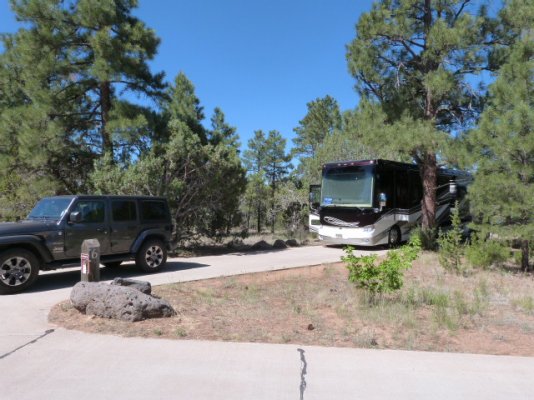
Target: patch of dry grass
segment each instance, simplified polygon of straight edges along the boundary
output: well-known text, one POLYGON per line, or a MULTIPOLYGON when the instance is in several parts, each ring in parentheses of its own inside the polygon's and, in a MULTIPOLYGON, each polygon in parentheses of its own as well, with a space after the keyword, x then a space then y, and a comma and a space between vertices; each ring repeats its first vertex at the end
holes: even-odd
POLYGON ((154 288, 155 294, 169 300, 178 313, 176 317, 131 323, 90 317, 80 314, 67 303, 62 303, 54 308, 50 316, 51 321, 70 329, 127 336, 160 337, 178 339, 218 340, 248 342, 289 343, 312 345, 464 352, 495 354, 534 355, 534 276, 497 270, 472 271, 466 277, 448 273, 439 266, 435 253, 423 253, 406 275, 404 288, 397 293, 374 298, 347 281, 348 274, 343 263, 159 286, 154 288))

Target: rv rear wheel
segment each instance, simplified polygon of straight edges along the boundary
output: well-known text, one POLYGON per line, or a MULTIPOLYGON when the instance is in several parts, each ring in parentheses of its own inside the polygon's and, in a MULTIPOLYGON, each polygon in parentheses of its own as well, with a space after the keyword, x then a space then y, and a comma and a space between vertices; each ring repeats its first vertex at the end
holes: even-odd
POLYGON ((388 234, 388 245, 391 249, 392 248, 399 246, 401 241, 401 233, 400 228, 396 225, 390 229, 390 230, 388 234))

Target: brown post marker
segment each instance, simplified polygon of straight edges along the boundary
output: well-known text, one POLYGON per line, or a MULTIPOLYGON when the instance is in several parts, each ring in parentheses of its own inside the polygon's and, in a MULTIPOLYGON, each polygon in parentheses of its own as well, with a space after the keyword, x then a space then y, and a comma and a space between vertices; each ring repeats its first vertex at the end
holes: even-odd
POLYGON ((100 245, 98 239, 88 239, 83 241, 81 249, 81 281, 92 282, 98 282, 100 279, 100 245))

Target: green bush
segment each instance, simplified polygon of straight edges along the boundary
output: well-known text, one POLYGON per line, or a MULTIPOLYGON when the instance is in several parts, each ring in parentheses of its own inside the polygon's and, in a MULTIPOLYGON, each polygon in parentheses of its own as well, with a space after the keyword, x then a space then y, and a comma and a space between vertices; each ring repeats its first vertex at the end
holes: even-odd
POLYGON ((350 281, 374 294, 388 292, 392 292, 401 288, 403 284, 403 271, 411 267, 412 263, 417 257, 421 249, 421 243, 418 237, 414 237, 410 243, 396 250, 389 251, 385 259, 377 264, 377 255, 371 255, 357 257, 353 254, 353 250, 350 246, 345 249, 346 256, 342 257, 342 261, 346 262, 349 273, 349 281, 350 281))
POLYGON ((462 242, 462 237, 463 231, 459 214, 458 202, 456 202, 452 215, 452 224, 450 229, 446 232, 440 231, 438 239, 439 249, 438 258, 441 266, 447 270, 456 272, 458 273, 462 271, 462 258, 464 254, 464 246, 462 242))
POLYGON ((510 250, 506 245, 496 240, 489 239, 485 240, 480 239, 475 233, 472 237, 471 242, 466 248, 466 258, 473 267, 487 268, 494 264, 498 264, 507 260, 510 256, 510 250))
POLYGON ((424 230, 420 227, 411 234, 413 235, 418 235, 421 241, 422 249, 431 251, 435 251, 438 247, 437 236, 437 229, 433 228, 424 230))

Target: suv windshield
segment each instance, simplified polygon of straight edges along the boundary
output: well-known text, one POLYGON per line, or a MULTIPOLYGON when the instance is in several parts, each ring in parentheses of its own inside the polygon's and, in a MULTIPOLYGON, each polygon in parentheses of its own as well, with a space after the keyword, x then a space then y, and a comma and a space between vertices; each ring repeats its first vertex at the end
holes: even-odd
POLYGON ((321 206, 332 206, 337 205, 341 206, 364 207, 372 207, 374 173, 373 172, 373 166, 349 166, 345 167, 339 167, 326 169, 323 175, 321 199, 321 206))
POLYGON ((68 198, 46 198, 39 201, 33 209, 28 216, 28 219, 42 219, 59 220, 63 216, 67 209, 72 199, 68 198))

